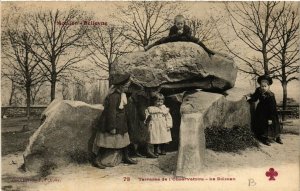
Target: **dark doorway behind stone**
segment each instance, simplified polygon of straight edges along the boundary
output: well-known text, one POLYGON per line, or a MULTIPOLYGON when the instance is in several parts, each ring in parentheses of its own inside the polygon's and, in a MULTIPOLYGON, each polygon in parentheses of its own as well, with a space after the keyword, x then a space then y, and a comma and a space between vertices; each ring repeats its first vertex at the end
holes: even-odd
POLYGON ((167 149, 168 152, 175 151, 179 150, 178 149, 179 143, 179 132, 180 128, 181 118, 180 110, 181 102, 176 101, 176 100, 169 97, 165 97, 165 105, 170 109, 170 113, 172 117, 173 121, 173 127, 171 130, 172 140, 173 141, 168 144, 166 149, 167 149))

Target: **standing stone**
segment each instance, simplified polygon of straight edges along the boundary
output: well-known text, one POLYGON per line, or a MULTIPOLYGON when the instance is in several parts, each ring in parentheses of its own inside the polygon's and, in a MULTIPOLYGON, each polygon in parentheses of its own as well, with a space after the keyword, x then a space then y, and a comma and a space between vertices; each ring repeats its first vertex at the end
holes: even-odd
POLYGON ((250 129, 251 123, 250 106, 243 95, 247 92, 239 88, 234 88, 226 92, 227 96, 220 94, 197 91, 186 94, 181 105, 181 115, 180 138, 176 175, 179 176, 184 176, 199 175, 205 163, 205 136, 204 132, 205 128, 210 128, 219 126, 227 128, 231 128, 236 125, 239 126, 248 126, 250 129))
POLYGON ((26 170, 37 172, 40 172, 66 165, 73 162, 77 163, 88 162, 90 158, 91 154, 89 150, 93 133, 93 123, 100 115, 103 109, 103 105, 91 105, 78 101, 54 100, 42 114, 42 124, 31 137, 28 145, 23 155, 24 159, 24 163, 26 170))

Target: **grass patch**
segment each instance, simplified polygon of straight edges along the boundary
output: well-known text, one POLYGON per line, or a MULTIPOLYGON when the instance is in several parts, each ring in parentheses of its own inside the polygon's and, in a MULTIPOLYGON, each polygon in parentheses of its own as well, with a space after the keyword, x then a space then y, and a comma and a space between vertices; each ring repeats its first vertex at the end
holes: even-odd
MULTIPOLYGON (((1 119, 1 128, 2 132, 6 132, 21 131, 24 125, 27 125, 27 118, 25 117, 19 117, 17 118, 11 118, 1 119)), ((29 130, 36 129, 40 126, 41 122, 41 119, 38 117, 34 116, 30 118, 29 123, 29 130)))
POLYGON ((22 131, 23 125, 27 123, 27 119, 25 117, 22 117, 18 118, 12 118, 2 119, 1 124, 1 128, 2 150, 1 152, 3 156, 9 154, 13 154, 17 152, 24 151, 26 147, 29 142, 30 137, 40 125, 40 119, 37 117, 30 119, 30 122, 29 131, 22 131))
POLYGON ((255 147, 259 147, 259 144, 251 130, 247 127, 243 127, 235 126, 232 128, 216 127, 206 128, 205 131, 206 144, 206 148, 216 151, 223 152, 237 152, 247 149, 245 148, 255 147))
POLYGON ((10 132, 2 133, 2 138, 1 136, 2 142, 2 151, 1 149, 2 156, 10 154, 13 154, 17 152, 24 151, 29 142, 30 135, 31 136, 34 132, 34 130, 30 130, 32 131, 20 132, 10 132))

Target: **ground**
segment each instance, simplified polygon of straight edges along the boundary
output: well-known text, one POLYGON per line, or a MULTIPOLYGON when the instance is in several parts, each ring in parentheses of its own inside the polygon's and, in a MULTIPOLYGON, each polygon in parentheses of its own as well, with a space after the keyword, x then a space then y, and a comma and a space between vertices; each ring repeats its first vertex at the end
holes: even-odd
POLYGON ((32 117, 31 117, 28 131, 23 131, 23 127, 26 123, 27 119, 26 117, 16 118, 12 118, 2 119, 1 122, 2 145, 1 152, 2 156, 20 151, 24 151, 26 146, 29 141, 29 138, 39 126, 41 122, 40 118, 36 116, 32 117))
POLYGON ((7 147, 2 157, 2 190, 8 191, 17 190, 24 190, 28 191, 39 190, 101 190, 141 190, 183 190, 183 188, 190 187, 190 190, 199 190, 199 188, 203 188, 211 190, 231 190, 240 186, 239 190, 274 190, 299 190, 299 185, 295 183, 299 182, 299 120, 295 120, 284 125, 284 134, 282 135, 283 145, 275 143, 270 146, 262 145, 258 148, 247 149, 239 153, 231 153, 215 152, 211 150, 206 150, 206 164, 201 174, 189 178, 197 177, 199 181, 174 181, 174 171, 176 167, 176 158, 177 152, 168 153, 166 156, 162 156, 157 159, 137 158, 139 165, 128 165, 122 164, 116 167, 101 170, 91 166, 90 164, 80 164, 82 165, 71 164, 67 167, 55 170, 51 175, 43 178, 37 176, 29 172, 23 172, 18 169, 23 162, 21 148, 21 139, 27 138, 36 127, 32 126, 32 131, 27 132, 23 132, 23 136, 16 138, 18 149, 13 149, 12 145, 5 145, 8 141, 9 137, 13 137, 19 133, 11 134, 5 127, 2 134, 2 148, 7 147), (272 166, 278 173, 275 181, 269 181, 265 174, 272 166), (226 178, 235 180, 218 180, 219 179, 226 178), (151 180, 144 180, 147 178, 153 179, 151 180), (285 182, 293 183, 287 185, 285 182))

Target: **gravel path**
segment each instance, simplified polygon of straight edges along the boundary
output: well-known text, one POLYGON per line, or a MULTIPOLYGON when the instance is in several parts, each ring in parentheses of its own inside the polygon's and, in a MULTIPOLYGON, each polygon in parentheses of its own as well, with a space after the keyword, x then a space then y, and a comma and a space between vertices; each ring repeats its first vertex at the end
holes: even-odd
POLYGON ((2 158, 2 177, 2 189, 7 191, 16 190, 24 190, 28 191, 39 190, 59 191, 100 190, 157 190, 181 190, 187 187, 191 190, 199 190, 200 188, 212 190, 230 190, 237 187, 241 190, 285 190, 290 191, 299 189, 299 170, 299 135, 291 134, 283 134, 282 138, 284 145, 273 143, 271 147, 263 145, 258 149, 249 149, 244 151, 239 154, 233 153, 224 153, 207 150, 206 155, 206 164, 203 170, 199 176, 187 178, 195 178, 183 181, 178 178, 175 182, 173 174, 176 167, 176 152, 170 153, 157 159, 138 158, 139 162, 138 165, 128 165, 122 164, 116 167, 106 169, 102 170, 95 168, 88 164, 78 165, 73 164, 61 169, 58 169, 49 176, 45 178, 41 178, 34 176, 34 174, 19 172, 18 167, 23 163, 22 153, 18 153, 14 155, 8 155, 2 158), (275 181, 269 181, 265 174, 272 166, 278 173, 275 181))

